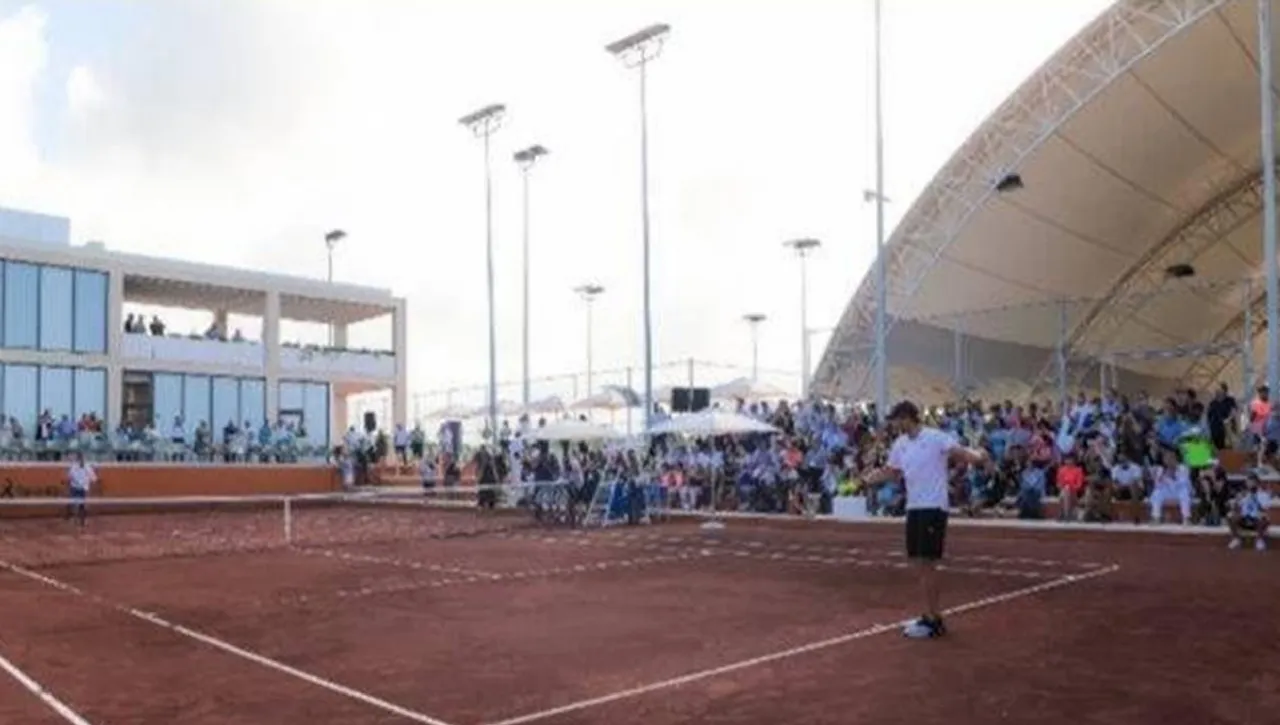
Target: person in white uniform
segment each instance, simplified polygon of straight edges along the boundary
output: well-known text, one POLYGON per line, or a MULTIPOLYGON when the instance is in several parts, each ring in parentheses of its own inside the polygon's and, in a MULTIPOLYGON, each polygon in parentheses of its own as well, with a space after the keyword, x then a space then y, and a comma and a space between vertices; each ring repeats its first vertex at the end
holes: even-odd
POLYGON ((866 481, 873 485, 893 481, 902 481, 906 489, 906 555, 917 565, 925 607, 924 614, 904 628, 904 635, 911 638, 936 638, 946 633, 942 617, 937 567, 943 557, 949 507, 949 465, 952 460, 974 465, 982 464, 988 459, 985 450, 965 448, 954 436, 939 429, 922 425, 918 408, 908 400, 897 404, 890 413, 888 421, 900 431, 889 452, 887 467, 871 473, 866 481))
POLYGON ((1153 471, 1153 487, 1150 499, 1151 522, 1159 524, 1162 520, 1163 507, 1168 502, 1177 501, 1181 516, 1181 522, 1185 525, 1191 521, 1191 505, 1193 493, 1190 470, 1186 465, 1181 464, 1176 453, 1166 450, 1163 457, 1163 465, 1153 471))
POLYGON ((74 519, 80 528, 85 528, 87 517, 87 506, 85 502, 97 480, 97 475, 93 468, 85 463, 82 454, 76 452, 73 456, 72 463, 68 470, 68 477, 69 497, 72 502, 68 511, 68 517, 74 519))

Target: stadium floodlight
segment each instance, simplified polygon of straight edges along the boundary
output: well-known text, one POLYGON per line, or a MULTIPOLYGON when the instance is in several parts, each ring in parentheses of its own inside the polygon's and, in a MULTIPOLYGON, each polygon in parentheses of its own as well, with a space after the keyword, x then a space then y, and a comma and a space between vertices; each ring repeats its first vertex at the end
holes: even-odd
POLYGON ((642 266, 645 415, 646 432, 653 426, 653 345, 651 295, 649 192, 647 108, 647 65, 658 57, 670 32, 670 26, 663 24, 654 24, 605 46, 605 50, 623 62, 628 68, 639 68, 641 171, 642 221, 642 266))
POLYGON ((513 154, 513 158, 519 167, 522 175, 522 210, 523 218, 522 263, 523 295, 522 307, 522 404, 527 409, 531 401, 530 354, 530 241, 529 182, 530 172, 538 160, 549 153, 545 147, 535 144, 513 154))
POLYGON ((753 382, 758 382, 758 339, 759 325, 767 319, 766 315, 759 313, 751 313, 743 316, 743 320, 750 326, 752 345, 752 378, 753 382))
POLYGON ((606 51, 622 60, 629 65, 637 65, 645 63, 657 56, 670 32, 670 26, 666 24, 654 24, 605 46, 606 51))
POLYGON ((809 391, 810 365, 810 351, 807 318, 807 256, 822 245, 818 239, 805 238, 785 242, 784 246, 792 249, 800 259, 800 276, 801 280, 800 291, 801 337, 801 400, 807 400, 809 391))
POLYGON ((491 104, 459 119, 459 123, 467 128, 478 138, 483 139, 485 190, 486 264, 486 278, 488 309, 489 374, 487 420, 490 436, 496 436, 498 431, 497 418, 497 392, 496 335, 492 217, 492 181, 490 157, 490 138, 500 128, 506 112, 505 105, 491 104))
POLYGON ((1020 190, 1024 188, 1024 183, 1022 177, 1017 172, 1011 172, 1002 177, 995 185, 995 190, 999 193, 1006 193, 1020 190))
POLYGON ((587 397, 591 397, 593 390, 593 307, 595 299, 606 290, 602 285, 590 283, 574 287, 574 291, 586 302, 586 389, 587 397))

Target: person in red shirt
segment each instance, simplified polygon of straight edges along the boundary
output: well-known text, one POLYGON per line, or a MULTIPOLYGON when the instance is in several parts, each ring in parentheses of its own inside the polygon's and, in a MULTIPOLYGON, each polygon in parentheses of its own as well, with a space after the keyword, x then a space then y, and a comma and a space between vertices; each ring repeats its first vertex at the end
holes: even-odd
POLYGON ((1056 482, 1058 490, 1061 509, 1060 518, 1065 521, 1076 521, 1076 506, 1084 492, 1086 484, 1085 472, 1074 454, 1070 452, 1064 459, 1057 469, 1056 482))

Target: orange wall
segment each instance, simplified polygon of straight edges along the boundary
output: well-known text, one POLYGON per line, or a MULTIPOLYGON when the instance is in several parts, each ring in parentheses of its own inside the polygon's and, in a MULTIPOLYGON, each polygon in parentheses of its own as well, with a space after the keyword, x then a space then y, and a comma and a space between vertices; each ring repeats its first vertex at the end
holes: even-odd
MULTIPOLYGON (((337 491, 340 483, 335 470, 325 466, 270 465, 178 465, 155 464, 104 464, 95 466, 100 480, 92 495, 116 498, 186 496, 218 496, 313 493, 337 491)), ((0 464, 0 497, 62 497, 66 495, 66 465, 50 463, 16 464, 0 464)))

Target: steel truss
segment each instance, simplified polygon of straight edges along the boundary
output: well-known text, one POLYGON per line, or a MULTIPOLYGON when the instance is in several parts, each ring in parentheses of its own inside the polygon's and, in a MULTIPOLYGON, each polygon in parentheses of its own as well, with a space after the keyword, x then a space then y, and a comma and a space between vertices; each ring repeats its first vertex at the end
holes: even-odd
MULTIPOLYGON (((1169 282, 1165 271, 1170 265, 1196 259, 1206 250, 1257 217, 1263 205, 1262 174, 1257 170, 1210 202, 1176 230, 1151 248, 1075 326, 1065 344, 1073 353, 1102 358, 1127 322, 1139 315, 1149 302, 1166 292, 1169 282)), ((1047 361, 1032 386, 1033 395, 1048 386, 1054 373, 1052 361, 1047 361)))
MULTIPOLYGON (((992 115, 943 168, 913 206, 884 249, 890 295, 909 304, 911 297, 977 211, 983 208, 994 193, 997 181, 1021 166, 1025 159, 1118 77, 1198 20, 1225 4, 1228 0, 1122 0, 1066 45, 992 115)), ((814 375, 815 391, 827 397, 854 397, 864 392, 871 368, 857 363, 876 347, 873 324, 875 297, 874 281, 869 277, 863 281, 841 317, 837 329, 814 375), (842 389, 841 376, 846 371, 854 372, 855 384, 842 389)), ((892 329, 897 316, 889 315, 888 328, 892 329)))

